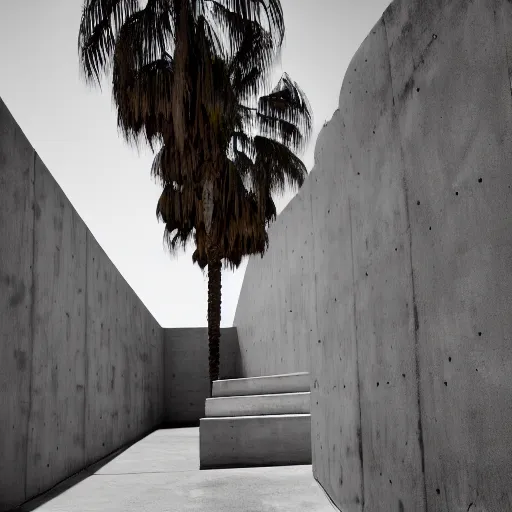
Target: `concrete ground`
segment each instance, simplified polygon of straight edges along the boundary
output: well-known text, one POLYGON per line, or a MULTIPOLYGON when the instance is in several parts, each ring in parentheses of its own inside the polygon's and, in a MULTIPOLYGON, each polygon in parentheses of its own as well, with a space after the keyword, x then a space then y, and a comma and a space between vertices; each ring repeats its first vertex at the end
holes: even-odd
POLYGON ((216 512, 333 512, 334 508, 312 475, 312 465, 233 469, 199 470, 199 428, 168 429, 156 431, 124 451, 78 475, 46 494, 24 505, 18 511, 67 512, 73 510, 79 512, 114 511, 125 512, 185 512, 189 511, 216 512))

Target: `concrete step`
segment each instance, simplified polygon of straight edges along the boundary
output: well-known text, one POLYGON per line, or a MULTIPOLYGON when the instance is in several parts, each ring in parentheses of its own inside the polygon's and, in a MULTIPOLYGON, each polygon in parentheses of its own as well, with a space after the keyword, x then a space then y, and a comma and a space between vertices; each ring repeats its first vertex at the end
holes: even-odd
POLYGON ((200 469, 263 466, 311 464, 311 414, 287 414, 281 415, 247 416, 204 418, 200 419, 200 469))
POLYGON ((259 395, 284 393, 305 392, 310 391, 309 372, 301 372, 299 373, 256 377, 236 379, 218 380, 213 382, 212 393, 212 397, 259 395))
POLYGON ((285 393, 258 395, 234 396, 211 398, 206 399, 205 412, 206 417, 252 416, 263 415, 298 414, 306 414, 310 413, 310 392, 300 392, 296 393, 285 393))

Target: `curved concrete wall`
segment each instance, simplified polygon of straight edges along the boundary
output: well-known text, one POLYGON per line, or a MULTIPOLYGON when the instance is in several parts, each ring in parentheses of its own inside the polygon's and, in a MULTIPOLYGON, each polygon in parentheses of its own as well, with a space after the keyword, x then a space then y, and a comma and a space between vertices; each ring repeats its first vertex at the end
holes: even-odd
POLYGON ((512 93, 512 4, 506 0, 398 0, 392 3, 359 48, 345 75, 337 111, 318 137, 314 168, 302 190, 271 228, 270 251, 263 259, 250 260, 236 315, 244 375, 306 370, 309 351, 312 382, 312 434, 314 475, 342 511, 512 511, 512 239, 510 235, 512 212, 512 93), (290 326, 303 337, 290 337, 290 326))

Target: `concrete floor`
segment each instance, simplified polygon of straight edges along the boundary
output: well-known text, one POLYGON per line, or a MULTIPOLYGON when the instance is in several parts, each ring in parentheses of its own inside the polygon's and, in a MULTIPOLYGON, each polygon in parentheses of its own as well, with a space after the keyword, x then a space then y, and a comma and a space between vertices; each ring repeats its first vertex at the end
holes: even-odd
POLYGON ((182 428, 156 431, 116 456, 67 481, 49 493, 26 504, 19 511, 24 512, 36 510, 40 512, 67 512, 74 510, 81 512, 111 511, 128 512, 175 512, 199 511, 206 512, 333 512, 334 508, 318 484, 313 478, 311 465, 212 470, 199 471, 199 428, 182 428))

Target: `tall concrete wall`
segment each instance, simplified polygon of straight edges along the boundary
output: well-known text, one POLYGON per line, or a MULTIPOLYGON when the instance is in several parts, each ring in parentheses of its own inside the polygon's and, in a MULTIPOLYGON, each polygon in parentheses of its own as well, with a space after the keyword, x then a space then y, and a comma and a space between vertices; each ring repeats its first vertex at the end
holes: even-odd
POLYGON ((512 269, 512 176, 509 169, 512 156, 512 4, 506 0, 394 0, 357 51, 345 75, 337 111, 318 137, 314 168, 301 194, 294 199, 271 231, 270 246, 274 248, 263 260, 253 259, 248 266, 236 318, 244 372, 250 375, 302 369, 294 354, 310 352, 312 383, 312 434, 314 475, 342 511, 459 511, 504 512, 512 510, 512 269), (269 313, 272 320, 290 309, 283 299, 311 305, 310 314, 290 313, 294 330, 311 334, 289 346, 288 323, 265 319, 266 304, 281 311, 269 313), (312 262, 297 285, 298 274, 288 269, 299 268, 303 259, 312 262), (308 240, 309 255, 290 251, 308 240), (312 230, 300 213, 310 208, 312 230), (270 356, 270 339, 283 362, 270 356))
POLYGON ((311 280, 313 264, 313 234, 311 204, 311 183, 308 179, 297 195, 279 216, 269 229, 270 244, 267 252, 263 258, 258 256, 250 260, 242 286, 234 320, 234 325, 242 342, 240 346, 240 373, 245 377, 297 372, 310 370, 310 342, 313 336, 313 326, 316 321, 316 309, 315 290, 311 280))
MULTIPOLYGON (((173 328, 164 330, 165 399, 165 409, 164 422, 170 426, 199 425, 199 421, 205 414, 205 401, 210 395, 209 369, 208 358, 208 328, 173 328)), ((232 328, 221 328, 219 379, 236 378, 240 376, 239 364, 240 354, 236 329, 232 328)))
POLYGON ((46 490, 61 480, 154 428, 163 420, 164 379, 163 352, 163 331, 102 250, 40 159, 0 99, 0 510, 6 510, 46 490))

